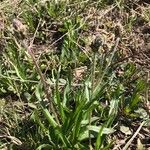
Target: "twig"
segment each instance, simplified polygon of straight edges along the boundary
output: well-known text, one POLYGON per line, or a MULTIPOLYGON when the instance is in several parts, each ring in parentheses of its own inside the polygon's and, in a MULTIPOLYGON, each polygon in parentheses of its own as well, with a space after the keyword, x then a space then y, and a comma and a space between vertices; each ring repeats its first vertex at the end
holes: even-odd
POLYGON ((134 139, 140 131, 143 126, 145 123, 145 121, 143 121, 137 130, 131 138, 123 148, 122 150, 127 150, 130 145, 134 139))
MULTIPOLYGON (((92 100, 93 90, 94 92, 94 86, 95 74, 96 60, 96 54, 94 51, 93 57, 93 61, 92 70, 91 77, 92 77, 91 81, 92 85, 90 97, 90 100, 92 100)), ((91 133, 89 129, 89 146, 90 150, 94 149, 92 147, 91 133)), ((92 109, 89 113, 89 127, 91 125, 92 111, 92 109)))
POLYGON ((116 41, 115 45, 112 51, 113 51, 113 52, 107 65, 104 70, 104 72, 103 72, 101 77, 97 83, 101 83, 100 84, 102 83, 102 79, 103 79, 108 69, 111 65, 112 61, 117 50, 117 48, 119 44, 120 38, 117 38, 116 41))
POLYGON ((29 46, 27 46, 24 42, 23 44, 27 50, 31 57, 37 71, 40 76, 41 81, 43 85, 46 96, 49 101, 50 105, 50 108, 52 112, 53 113, 57 123, 60 124, 59 121, 57 113, 57 110, 54 105, 51 98, 52 97, 51 94, 52 91, 51 90, 49 87, 48 82, 47 84, 46 78, 42 72, 37 62, 36 63, 36 59, 32 50, 33 45, 37 32, 41 22, 41 19, 38 24, 32 39, 29 46))

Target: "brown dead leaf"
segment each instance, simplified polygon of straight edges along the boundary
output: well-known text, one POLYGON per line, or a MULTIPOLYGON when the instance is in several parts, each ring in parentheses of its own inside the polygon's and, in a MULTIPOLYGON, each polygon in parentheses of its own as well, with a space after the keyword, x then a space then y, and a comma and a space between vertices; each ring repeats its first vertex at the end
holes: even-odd
POLYGON ((82 66, 78 68, 75 68, 74 73, 75 78, 77 79, 81 79, 83 75, 87 69, 87 66, 82 66))
POLYGON ((142 143, 140 139, 138 137, 137 142, 137 150, 143 150, 144 148, 142 143))
POLYGON ((26 25, 23 24, 20 20, 15 18, 14 20, 13 18, 12 24, 15 29, 19 32, 20 32, 24 35, 26 35, 27 29, 26 25))

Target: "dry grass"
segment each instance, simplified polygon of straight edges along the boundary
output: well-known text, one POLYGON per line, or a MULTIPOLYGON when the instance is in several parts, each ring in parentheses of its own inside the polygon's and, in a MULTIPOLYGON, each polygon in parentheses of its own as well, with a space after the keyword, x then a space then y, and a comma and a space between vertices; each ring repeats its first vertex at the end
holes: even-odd
MULTIPOLYGON (((32 2, 32 0, 23 1, 19 0, 12 1, 8 0, 0 2, 0 62, 0 139, 3 139, 0 143, 0 149, 9 149, 13 146, 13 149, 34 149, 46 142, 50 144, 54 145, 58 148, 61 145, 58 141, 58 147, 50 139, 47 138, 47 131, 51 135, 46 128, 53 130, 51 124, 48 124, 46 118, 42 113, 40 103, 47 109, 50 105, 48 101, 52 102, 50 98, 62 100, 63 105, 55 102, 51 103, 51 107, 56 108, 49 115, 53 114, 53 119, 58 123, 58 127, 63 126, 63 114, 69 117, 76 108, 81 102, 73 100, 85 96, 89 101, 92 96, 89 96, 92 88, 96 90, 101 88, 102 84, 109 81, 111 85, 107 85, 106 90, 99 96, 103 98, 94 102, 91 107, 94 119, 99 118, 95 125, 102 125, 109 129, 115 129, 115 132, 101 138, 101 145, 93 138, 92 143, 88 148, 93 146, 93 149, 99 145, 103 148, 110 149, 126 149, 130 146, 130 149, 148 149, 149 145, 150 132, 144 121, 149 119, 150 107, 150 75, 150 6, 149 1, 144 1, 140 0, 132 1, 116 0, 107 2, 102 0, 100 1, 70 1, 54 1, 49 3, 45 1, 32 2), (117 115, 112 118, 108 115, 111 111, 115 114, 117 110, 117 115), (135 99, 139 96, 136 104, 132 103, 131 98, 135 99), (113 98, 118 98, 119 104, 113 101, 113 98), (97 48, 94 42, 100 40, 97 48), (122 131, 121 127, 128 132, 122 131), (116 44, 117 39, 121 40, 116 44), (46 129, 43 132, 43 125, 46 129), (99 104, 96 108, 97 103, 99 104)), ((74 148, 81 145, 85 148, 89 144, 87 140, 80 144, 76 143, 74 148)), ((71 136, 66 135, 68 139, 72 140, 71 136)), ((77 141, 73 140, 72 145, 77 141)))

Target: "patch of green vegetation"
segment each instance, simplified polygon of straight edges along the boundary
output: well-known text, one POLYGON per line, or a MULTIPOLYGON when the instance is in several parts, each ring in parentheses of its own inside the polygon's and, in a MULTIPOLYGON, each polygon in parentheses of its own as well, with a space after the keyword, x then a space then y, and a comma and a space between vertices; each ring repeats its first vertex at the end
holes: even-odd
MULTIPOLYGON (((136 63, 127 59, 130 56, 124 56, 124 49, 125 45, 123 40, 127 38, 123 33, 131 33, 138 16, 130 16, 123 20, 119 20, 119 25, 115 23, 120 16, 126 15, 128 9, 128 4, 121 0, 107 1, 100 0, 94 1, 72 1, 55 1, 25 0, 27 1, 15 1, 19 7, 17 12, 12 12, 4 7, 8 7, 5 2, 1 2, 2 6, 2 22, 0 19, 0 28, 2 43, 3 47, 0 58, 0 136, 1 140, 0 145, 0 149, 35 149, 39 150, 52 149, 71 149, 93 149, 98 150, 103 149, 113 149, 119 136, 117 132, 125 134, 124 130, 128 126, 131 130, 128 134, 134 135, 134 122, 145 127, 149 119, 149 112, 146 108, 145 103, 149 101, 149 84, 142 69, 138 67, 136 63), (111 17, 111 12, 117 15, 118 18, 113 22, 111 17), (146 109, 144 112, 146 117, 142 118, 143 113, 139 108, 146 109), (99 19, 99 15, 104 26, 100 27, 101 23, 99 19), (116 34, 116 25, 119 30, 116 34), (119 29, 120 25, 124 29, 119 29), (2 24, 5 27, 1 28, 2 24)), ((130 140, 132 144, 134 139, 131 138, 127 144, 124 141, 123 145, 117 145, 121 148, 128 148, 130 140)), ((144 16, 148 20, 146 10, 144 16)))

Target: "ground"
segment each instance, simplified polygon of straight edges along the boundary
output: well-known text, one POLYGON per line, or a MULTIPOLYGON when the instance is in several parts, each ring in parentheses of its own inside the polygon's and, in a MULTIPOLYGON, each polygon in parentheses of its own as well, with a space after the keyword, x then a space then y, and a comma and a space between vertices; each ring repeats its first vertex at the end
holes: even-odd
POLYGON ((124 150, 129 149, 145 150, 150 148, 150 132, 149 128, 150 124, 150 70, 150 4, 149 0, 90 0, 51 0, 24 0, 1 0, 0 3, 0 149, 4 150, 11 149, 27 150, 34 149, 40 150, 41 149, 93 149, 97 150, 102 149, 124 150))

